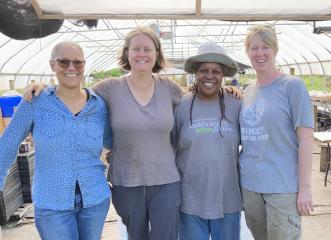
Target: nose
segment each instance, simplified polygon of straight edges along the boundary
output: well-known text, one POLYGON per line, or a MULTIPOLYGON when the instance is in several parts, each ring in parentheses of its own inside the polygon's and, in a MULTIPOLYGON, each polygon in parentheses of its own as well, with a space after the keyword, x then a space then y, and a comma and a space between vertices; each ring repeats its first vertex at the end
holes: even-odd
POLYGON ((264 50, 262 48, 258 48, 256 52, 257 55, 263 55, 264 54, 264 50))
POLYGON ((209 78, 213 78, 213 74, 211 69, 209 70, 208 71, 205 76, 205 77, 209 78))
POLYGON ((67 69, 72 70, 76 70, 76 67, 75 69, 74 65, 72 61, 70 61, 69 66, 67 69))

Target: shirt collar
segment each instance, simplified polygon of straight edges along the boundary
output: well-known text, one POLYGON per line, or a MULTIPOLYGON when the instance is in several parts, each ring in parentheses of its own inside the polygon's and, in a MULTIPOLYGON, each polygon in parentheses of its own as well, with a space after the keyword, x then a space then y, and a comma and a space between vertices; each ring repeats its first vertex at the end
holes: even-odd
MULTIPOLYGON (((54 86, 50 86, 44 89, 45 94, 50 95, 55 95, 56 89, 56 87, 54 86)), ((88 93, 89 91, 90 96, 94 96, 92 97, 97 98, 97 94, 92 90, 93 89, 87 88, 88 93)))

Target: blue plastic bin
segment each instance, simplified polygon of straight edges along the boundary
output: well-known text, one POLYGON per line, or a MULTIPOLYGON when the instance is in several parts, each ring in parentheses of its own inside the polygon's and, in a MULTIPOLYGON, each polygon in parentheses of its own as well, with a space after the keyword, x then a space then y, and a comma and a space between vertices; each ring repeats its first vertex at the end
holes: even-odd
POLYGON ((5 118, 11 118, 14 113, 14 107, 16 107, 20 102, 22 98, 21 96, 2 96, 4 97, 0 97, 0 107, 2 112, 2 116, 5 118))

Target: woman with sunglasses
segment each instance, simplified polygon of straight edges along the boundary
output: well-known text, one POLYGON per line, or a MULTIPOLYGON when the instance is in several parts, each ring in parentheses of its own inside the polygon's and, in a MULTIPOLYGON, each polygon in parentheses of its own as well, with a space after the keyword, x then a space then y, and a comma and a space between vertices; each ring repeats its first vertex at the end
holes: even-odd
POLYGON ((80 84, 83 77, 85 64, 83 50, 78 44, 71 42, 61 42, 54 47, 51 55, 50 66, 55 74, 59 83, 58 86, 46 88, 41 94, 30 102, 22 101, 18 107, 10 123, 0 138, 0 186, 2 187, 8 169, 15 160, 18 147, 28 134, 32 133, 35 144, 35 166, 32 193, 35 215, 35 223, 41 238, 47 240, 96 240, 100 239, 110 202, 110 190, 105 175, 105 168, 99 158, 104 146, 109 147, 111 143, 111 136, 106 106, 103 100, 90 89, 81 89, 80 84))

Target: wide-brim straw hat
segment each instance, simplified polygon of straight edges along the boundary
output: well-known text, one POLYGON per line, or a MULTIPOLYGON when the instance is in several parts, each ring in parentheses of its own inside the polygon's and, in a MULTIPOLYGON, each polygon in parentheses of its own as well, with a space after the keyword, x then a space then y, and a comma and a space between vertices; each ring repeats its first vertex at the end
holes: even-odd
POLYGON ((218 63, 224 66, 225 68, 223 75, 224 76, 232 77, 236 74, 238 70, 238 66, 236 62, 229 57, 225 52, 223 48, 214 43, 206 43, 200 45, 197 55, 191 57, 186 60, 184 64, 184 69, 187 73, 194 74, 196 73, 196 63, 218 63))

